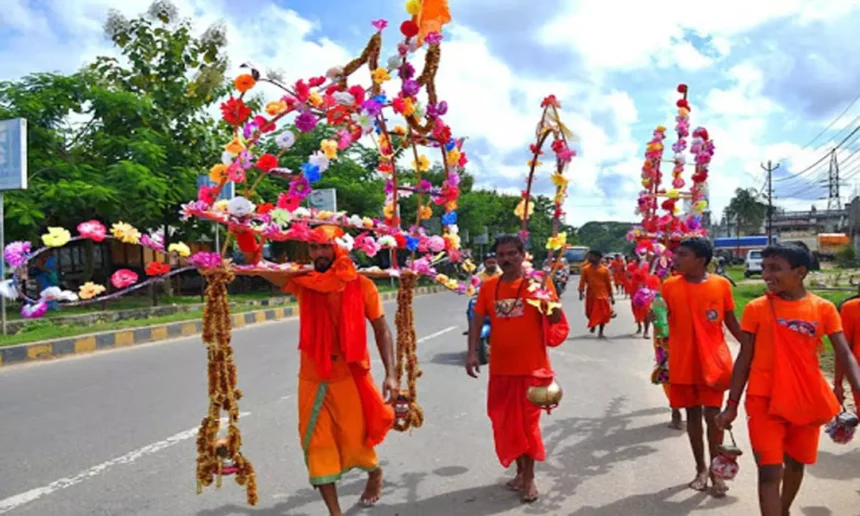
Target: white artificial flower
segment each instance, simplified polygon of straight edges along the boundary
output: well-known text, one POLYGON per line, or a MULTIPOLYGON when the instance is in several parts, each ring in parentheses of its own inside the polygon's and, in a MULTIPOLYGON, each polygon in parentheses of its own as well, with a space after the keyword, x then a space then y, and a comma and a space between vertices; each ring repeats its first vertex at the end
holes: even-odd
POLYGON ((458 235, 459 233, 459 229, 458 225, 454 224, 447 226, 448 232, 449 234, 458 235))
POLYGON ((40 299, 47 301, 55 300, 58 301, 68 301, 72 302, 78 300, 78 296, 74 293, 70 291, 61 289, 60 287, 54 286, 44 289, 40 294, 40 299))
POLYGON ((307 159, 310 164, 318 167, 321 174, 329 168, 329 159, 320 151, 316 151, 307 159))
POLYGON ((402 63, 403 59, 400 55, 394 55, 389 57, 388 61, 387 68, 390 71, 394 70, 400 67, 402 63))
POLYGON ((228 204, 227 211, 232 215, 236 217, 242 217, 252 214, 256 208, 255 205, 243 196, 237 196, 230 200, 228 204))
POLYGON ((292 212, 294 218, 306 218, 310 217, 311 213, 306 207, 300 207, 295 210, 292 212))
POLYGON ((293 132, 289 130, 285 130, 285 131, 276 136, 275 140, 277 145, 282 149, 289 149, 295 144, 296 138, 293 132))
POLYGON ((351 251, 354 246, 354 238, 350 235, 345 233, 343 236, 335 239, 335 243, 341 248, 347 251, 351 251))
POLYGON ((344 71, 343 67, 339 66, 335 66, 328 69, 326 73, 326 77, 332 81, 336 80, 343 75, 344 71))
POLYGON ((221 159, 222 164, 228 166, 232 164, 235 158, 235 155, 234 155, 228 151, 224 151, 222 154, 221 159))
POLYGON ((0 282, 0 295, 8 299, 13 300, 20 297, 12 279, 0 282))
POLYGON ((378 240, 378 244, 383 248, 395 248, 397 245, 396 239, 390 235, 382 235, 378 240))
POLYGON ((353 226, 360 227, 363 225, 363 220, 361 216, 357 215, 353 215, 348 218, 348 223, 353 226))
POLYGON ((343 106, 352 106, 355 102, 355 97, 351 93, 347 92, 336 92, 332 95, 336 103, 343 106))

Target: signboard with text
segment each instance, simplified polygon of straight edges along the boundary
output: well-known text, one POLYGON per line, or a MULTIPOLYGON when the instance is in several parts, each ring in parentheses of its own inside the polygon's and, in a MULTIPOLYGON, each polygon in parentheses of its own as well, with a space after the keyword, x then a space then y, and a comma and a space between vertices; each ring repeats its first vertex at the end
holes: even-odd
MULTIPOLYGON (((232 182, 227 182, 219 195, 218 200, 232 200, 235 195, 235 184, 232 182)), ((214 187, 218 185, 207 175, 198 175, 198 179, 197 184, 199 189, 202 186, 214 187)))
POLYGON ((26 189, 27 185, 27 119, 0 120, 0 191, 26 189))
POLYGON ((308 197, 308 202, 311 207, 319 210, 333 212, 337 212, 337 197, 335 189, 321 189, 317 190, 313 190, 308 197))

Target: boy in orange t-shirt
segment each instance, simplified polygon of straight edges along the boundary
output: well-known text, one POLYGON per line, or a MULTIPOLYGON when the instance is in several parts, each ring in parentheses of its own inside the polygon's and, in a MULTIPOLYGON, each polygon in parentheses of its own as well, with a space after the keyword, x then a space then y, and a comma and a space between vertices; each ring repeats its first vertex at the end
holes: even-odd
MULTIPOLYGON (((860 360, 860 326, 860 296, 856 296, 845 301, 840 308, 840 312, 844 335, 856 359, 860 360)), ((835 392, 841 403, 844 399, 844 379, 845 375, 843 367, 839 360, 836 360, 834 373, 835 381, 835 392)), ((854 397, 855 410, 860 409, 860 392, 852 389, 853 399, 854 397)), ((857 292, 860 293, 860 287, 857 292)))
POLYGON ((711 459, 718 455, 724 432, 715 423, 722 404, 724 392, 729 387, 732 369, 732 360, 723 332, 724 324, 737 339, 741 336, 740 327, 735 315, 731 285, 725 278, 707 273, 706 269, 713 256, 713 248, 708 239, 697 237, 682 241, 675 253, 676 268, 682 274, 665 280, 662 289, 662 294, 668 308, 669 322, 669 390, 670 404, 673 409, 685 409, 687 414, 687 431, 696 464, 697 476, 688 486, 697 491, 707 491, 709 476, 712 483, 712 496, 724 496, 728 488, 722 480, 709 474, 709 462, 705 462, 703 416, 707 426, 707 438, 711 459))
POLYGON ((846 341, 839 316, 833 304, 805 290, 803 283, 811 262, 808 251, 795 246, 773 245, 763 251, 763 278, 769 290, 767 294, 750 302, 745 309, 742 320, 741 350, 736 362, 727 406, 718 419, 721 428, 730 428, 737 415, 737 408, 744 389, 747 395, 745 404, 750 440, 758 467, 758 486, 761 514, 765 516, 780 516, 788 513, 802 482, 805 464, 815 464, 821 427, 840 412, 839 402, 819 368, 818 354, 823 336, 827 335, 855 393, 860 381, 860 371, 846 341))

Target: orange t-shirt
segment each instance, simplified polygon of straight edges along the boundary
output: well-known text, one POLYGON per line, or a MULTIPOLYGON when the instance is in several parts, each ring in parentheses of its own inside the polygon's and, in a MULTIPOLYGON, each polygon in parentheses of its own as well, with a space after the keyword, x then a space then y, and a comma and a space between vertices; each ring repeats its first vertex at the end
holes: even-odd
MULTIPOLYGON (((742 331, 755 335, 754 353, 748 382, 747 395, 771 397, 772 387, 772 375, 774 359, 774 335, 773 320, 769 299, 763 296, 749 302, 745 308, 741 323, 742 331)), ((832 303, 811 293, 802 299, 790 302, 774 296, 773 301, 778 323, 789 329, 814 338, 818 342, 825 335, 841 332, 843 328, 838 312, 832 303)), ((809 350, 814 356, 814 360, 818 361, 818 346, 809 350)))
MULTIPOLYGON (((718 275, 710 275, 701 283, 690 283, 682 276, 677 276, 666 279, 662 287, 662 295, 668 307, 669 329, 669 359, 670 381, 675 384, 699 385, 704 383, 703 374, 697 344, 694 340, 694 329, 691 317, 697 317, 702 324, 723 326, 725 312, 734 310, 734 303, 731 286, 728 280, 718 275)), ((721 345, 725 345, 724 338, 721 345)))
MULTIPOLYGON (((549 370, 550 366, 546 348, 543 338, 542 316, 537 308, 525 302, 529 294, 525 278, 510 282, 502 282, 500 276, 489 279, 482 284, 474 309, 477 315, 490 317, 491 322, 490 345, 490 375, 529 375, 541 369, 549 370)), ((555 290, 551 282, 547 282, 547 288, 555 295, 555 290)))
POLYGON ((601 265, 597 266, 592 266, 582 271, 580 279, 579 290, 584 291, 587 285, 587 297, 595 299, 608 299, 612 290, 612 286, 610 273, 607 267, 601 265))
MULTIPOLYGON (((345 360, 338 341, 339 335, 337 329, 341 312, 341 292, 336 292, 327 295, 329 307, 328 313, 335 328, 332 352, 333 358, 330 378, 326 379, 319 378, 315 360, 310 354, 301 351, 299 377, 306 380, 315 381, 332 381, 348 377, 351 373, 345 360)), ((380 295, 373 281, 364 276, 359 276, 360 286, 364 301, 366 318, 370 321, 376 320, 385 315, 380 295)), ((283 291, 293 294, 300 305, 302 302, 302 296, 305 288, 290 280, 283 291)), ((369 352, 365 359, 369 363, 369 352)))
POLYGON ((844 303, 841 308, 841 320, 843 328, 843 332, 847 341, 851 347, 855 357, 860 357, 860 335, 858 335, 858 327, 860 327, 860 299, 852 299, 844 303))

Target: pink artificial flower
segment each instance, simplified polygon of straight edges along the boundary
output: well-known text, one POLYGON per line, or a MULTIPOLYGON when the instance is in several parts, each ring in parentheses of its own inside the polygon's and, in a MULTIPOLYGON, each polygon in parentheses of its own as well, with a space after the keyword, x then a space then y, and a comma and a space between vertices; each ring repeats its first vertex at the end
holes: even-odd
POLYGON ((414 261, 411 268, 417 275, 422 276, 428 275, 431 272, 432 268, 430 260, 428 257, 423 257, 414 261))
POLYGON ((22 307, 20 313, 22 318, 29 319, 34 319, 43 317, 47 312, 48 308, 48 304, 44 301, 40 301, 34 304, 27 304, 22 307))
POLYGON ((138 275, 132 271, 127 269, 119 269, 111 277, 111 282, 114 287, 118 289, 122 289, 132 285, 138 281, 138 275))
POLYGON ((198 192, 198 201, 205 203, 208 207, 215 203, 216 198, 215 191, 216 193, 216 188, 205 185, 201 185, 198 192))
POLYGON ((369 257, 374 257, 381 249, 381 247, 375 239, 366 232, 355 237, 354 242, 354 249, 360 250, 369 257))
POLYGON ((141 245, 162 253, 165 252, 165 249, 162 238, 157 233, 152 235, 145 235, 141 237, 140 241, 141 245))
POLYGON ((77 229, 80 235, 85 238, 90 239, 96 242, 102 242, 106 236, 106 227, 100 222, 96 220, 91 220, 77 225, 77 229))
POLYGON ((11 268, 15 269, 27 263, 29 254, 31 250, 31 243, 29 242, 16 241, 7 245, 4 250, 4 258, 11 268))
POLYGON ((443 38, 441 33, 437 32, 431 32, 425 37, 425 41, 430 45, 436 45, 440 44, 443 38))
POLYGON ((443 251, 445 248, 445 241, 443 237, 436 235, 428 238, 428 247, 432 252, 437 253, 443 251))
POLYGON ((236 183, 242 183, 246 180, 246 175, 244 166, 239 162, 242 160, 236 160, 229 167, 227 173, 229 180, 236 183))
POLYGON ((387 27, 388 23, 385 19, 379 19, 372 22, 371 22, 374 28, 375 27, 378 31, 382 31, 387 27))
POLYGON ((220 254, 216 252, 197 252, 188 259, 189 264, 204 270, 214 269, 221 265, 222 262, 220 254))
POLYGON ((311 241, 314 234, 313 230, 309 226, 306 222, 299 222, 292 225, 287 233, 287 238, 295 240, 304 241, 311 241))
POLYGON ((343 150, 349 147, 352 143, 352 136, 348 130, 342 129, 337 133, 338 139, 338 149, 343 150))

